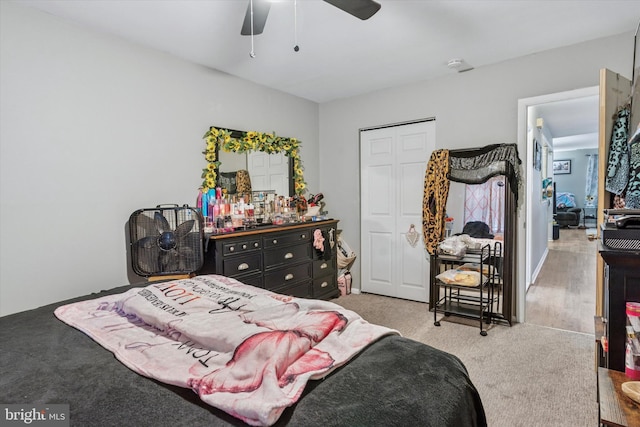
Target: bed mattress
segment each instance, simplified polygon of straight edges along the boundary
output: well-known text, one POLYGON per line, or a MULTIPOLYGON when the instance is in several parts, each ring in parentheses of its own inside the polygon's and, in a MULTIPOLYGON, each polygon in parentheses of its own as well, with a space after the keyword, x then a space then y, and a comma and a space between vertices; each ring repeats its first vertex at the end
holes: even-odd
MULTIPOLYGON (((0 404, 69 404, 71 425, 85 426, 144 425, 237 426, 246 425, 242 421, 202 402, 192 390, 165 384, 140 375, 127 368, 110 353, 83 333, 58 320, 53 313, 61 305, 127 291, 133 286, 123 286, 0 318, 0 404)), ((396 335, 387 335, 371 344, 347 364, 337 369, 322 379, 310 381, 297 403, 286 409, 275 425, 307 426, 356 425, 485 426, 486 421, 481 399, 464 366, 457 357, 421 343, 396 335)))

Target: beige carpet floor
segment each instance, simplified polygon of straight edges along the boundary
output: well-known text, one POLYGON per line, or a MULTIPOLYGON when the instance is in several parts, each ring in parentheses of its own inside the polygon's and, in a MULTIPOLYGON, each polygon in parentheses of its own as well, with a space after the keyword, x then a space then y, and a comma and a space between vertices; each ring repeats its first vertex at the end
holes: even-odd
MULTIPOLYGON (((458 356, 468 369, 471 378, 480 393, 490 427, 581 426, 596 426, 598 414, 596 396, 596 377, 594 361, 594 335, 573 332, 531 324, 491 325, 485 338, 480 335, 477 323, 453 317, 443 320, 440 327, 434 326, 433 313, 429 312, 427 304, 368 294, 352 294, 332 300, 338 304, 357 313, 370 322, 387 326, 395 329, 405 336, 458 356)), ((355 400, 363 396, 352 396, 355 400)))

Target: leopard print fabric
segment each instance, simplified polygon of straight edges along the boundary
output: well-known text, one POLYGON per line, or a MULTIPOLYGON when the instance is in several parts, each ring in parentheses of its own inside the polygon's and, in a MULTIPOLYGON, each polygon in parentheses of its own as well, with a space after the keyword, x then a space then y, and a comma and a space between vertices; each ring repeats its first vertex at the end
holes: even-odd
POLYGON ((448 176, 450 167, 449 158, 449 150, 441 149, 433 152, 430 157, 425 174, 424 184, 423 207, 423 236, 426 248, 430 255, 435 254, 438 245, 445 235, 445 212, 450 183, 448 176))
POLYGON ((252 190, 250 178, 248 170, 238 170, 236 173, 236 184, 237 192, 241 194, 250 194, 252 190))
POLYGON ((611 134, 610 147, 605 184, 605 189, 610 192, 616 195, 622 194, 627 185, 629 177, 629 147, 627 143, 628 135, 630 111, 629 107, 623 107, 617 113, 611 134))
POLYGON ((640 133, 636 132, 629 144, 630 161, 630 165, 628 185, 626 195, 626 208, 633 209, 640 209, 640 133))

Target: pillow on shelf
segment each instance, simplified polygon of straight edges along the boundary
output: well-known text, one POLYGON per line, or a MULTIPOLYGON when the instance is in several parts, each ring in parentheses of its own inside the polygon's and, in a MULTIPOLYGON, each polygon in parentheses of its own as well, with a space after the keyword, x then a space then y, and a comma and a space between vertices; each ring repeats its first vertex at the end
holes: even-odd
POLYGON ((436 276, 436 278, 446 284, 470 287, 476 287, 480 285, 480 283, 486 283, 487 278, 476 271, 472 271, 456 269, 451 269, 443 272, 436 276))

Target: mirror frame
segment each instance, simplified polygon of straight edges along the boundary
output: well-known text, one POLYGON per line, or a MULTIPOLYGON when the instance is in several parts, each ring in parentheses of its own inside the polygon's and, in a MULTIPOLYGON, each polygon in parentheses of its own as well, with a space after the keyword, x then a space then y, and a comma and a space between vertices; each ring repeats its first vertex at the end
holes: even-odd
POLYGON ((303 195, 307 190, 304 178, 302 161, 300 157, 300 141, 295 138, 280 137, 273 133, 266 133, 251 131, 247 132, 220 128, 212 125, 202 138, 206 140, 206 147, 203 153, 208 164, 202 171, 202 191, 206 192, 210 189, 219 186, 218 178, 219 174, 219 150, 240 154, 252 151, 261 151, 269 154, 282 153, 289 157, 290 195, 303 195))

